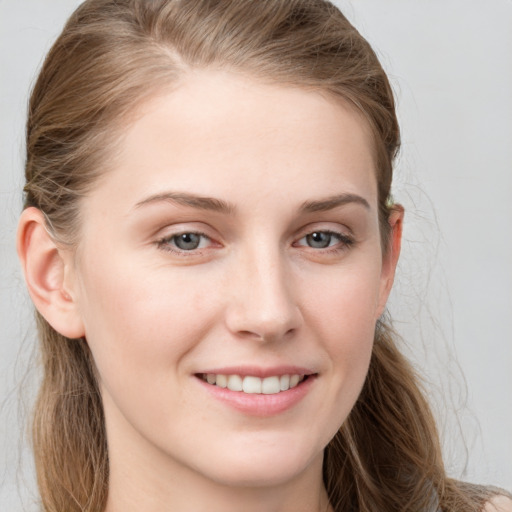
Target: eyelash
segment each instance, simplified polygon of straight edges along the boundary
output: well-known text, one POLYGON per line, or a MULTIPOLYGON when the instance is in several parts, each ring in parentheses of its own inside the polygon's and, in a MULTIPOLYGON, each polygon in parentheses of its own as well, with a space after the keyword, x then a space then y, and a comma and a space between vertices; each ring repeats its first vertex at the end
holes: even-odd
MULTIPOLYGON (((307 233, 294 243, 294 247, 306 247, 313 250, 327 254, 339 253, 348 249, 355 244, 355 240, 346 234, 331 230, 314 230, 307 233), (306 245, 297 245, 298 242, 312 235, 320 233, 338 239, 338 243, 332 246, 328 246, 324 248, 316 248, 306 245)), ((199 248, 188 250, 181 249, 173 246, 170 244, 178 237, 185 235, 193 235, 211 241, 210 237, 204 233, 197 231, 183 231, 169 235, 157 240, 156 244, 159 249, 184 256, 193 256, 201 253, 199 248)))
POLYGON ((332 254, 337 253, 344 251, 348 249, 355 244, 354 238, 343 233, 331 230, 320 230, 314 230, 301 237, 299 240, 300 241, 306 238, 315 234, 320 234, 328 235, 337 239, 339 242, 332 246, 328 246, 324 248, 315 248, 310 246, 304 245, 299 245, 299 247, 307 247, 314 250, 321 251, 323 254, 330 253, 332 254))
POLYGON ((204 239, 211 241, 210 237, 204 233, 196 231, 182 231, 162 238, 157 241, 157 247, 162 250, 174 253, 185 256, 197 255, 201 249, 184 250, 177 247, 173 247, 171 244, 176 238, 185 235, 193 235, 198 236, 204 239))

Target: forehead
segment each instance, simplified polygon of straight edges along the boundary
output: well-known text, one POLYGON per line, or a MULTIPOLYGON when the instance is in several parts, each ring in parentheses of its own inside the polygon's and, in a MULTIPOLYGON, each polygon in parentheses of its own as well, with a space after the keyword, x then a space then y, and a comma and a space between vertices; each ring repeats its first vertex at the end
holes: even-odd
POLYGON ((112 167, 102 181, 103 199, 112 202, 115 197, 122 196, 133 203, 142 196, 154 194, 166 188, 189 191, 203 195, 232 199, 238 195, 259 194, 263 197, 269 193, 303 196, 296 200, 307 200, 309 195, 327 195, 328 191, 360 193, 364 189, 370 203, 376 202, 376 183, 370 130, 362 116, 343 101, 319 92, 297 87, 264 83, 238 74, 222 71, 197 71, 186 74, 174 89, 155 96, 139 107, 133 121, 124 130, 112 167))

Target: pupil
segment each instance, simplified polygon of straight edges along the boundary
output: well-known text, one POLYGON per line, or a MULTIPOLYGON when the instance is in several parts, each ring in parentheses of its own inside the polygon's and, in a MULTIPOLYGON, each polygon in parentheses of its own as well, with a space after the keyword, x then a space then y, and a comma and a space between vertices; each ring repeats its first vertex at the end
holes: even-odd
POLYGON ((200 235, 193 233, 184 233, 175 237, 175 242, 177 247, 183 250, 191 250, 195 249, 199 246, 200 240, 200 235))
POLYGON ((331 239, 331 235, 327 233, 319 232, 315 232, 307 236, 307 241, 310 246, 316 248, 324 248, 329 246, 331 239))

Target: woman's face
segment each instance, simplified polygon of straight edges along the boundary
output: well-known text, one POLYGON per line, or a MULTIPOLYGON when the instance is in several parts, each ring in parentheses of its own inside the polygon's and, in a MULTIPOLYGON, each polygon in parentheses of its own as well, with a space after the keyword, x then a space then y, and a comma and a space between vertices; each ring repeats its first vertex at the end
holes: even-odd
POLYGON ((372 349, 375 324, 384 307, 394 271, 394 262, 382 257, 377 210, 377 189, 369 131, 361 117, 341 103, 304 89, 264 84, 224 72, 203 71, 189 74, 173 92, 156 97, 142 107, 136 121, 128 127, 118 151, 93 193, 83 200, 83 231, 69 280, 97 368, 105 410, 112 471, 122 464, 163 475, 163 468, 231 485, 262 485, 283 482, 321 467, 322 451, 348 415, 363 385, 372 349))

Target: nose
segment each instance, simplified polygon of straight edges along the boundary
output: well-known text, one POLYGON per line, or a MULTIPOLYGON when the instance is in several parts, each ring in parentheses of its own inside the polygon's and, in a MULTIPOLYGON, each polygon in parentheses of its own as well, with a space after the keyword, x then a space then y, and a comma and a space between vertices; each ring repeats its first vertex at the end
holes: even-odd
POLYGON ((287 267, 285 259, 277 248, 269 249, 262 248, 257 251, 250 251, 237 262, 236 269, 231 275, 229 290, 229 302, 226 313, 226 321, 228 329, 239 337, 264 341, 277 341, 287 338, 301 326, 303 318, 293 287, 293 280, 287 267))

